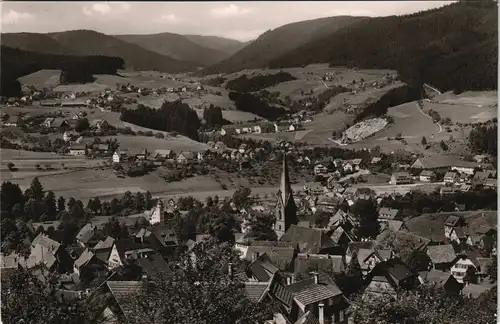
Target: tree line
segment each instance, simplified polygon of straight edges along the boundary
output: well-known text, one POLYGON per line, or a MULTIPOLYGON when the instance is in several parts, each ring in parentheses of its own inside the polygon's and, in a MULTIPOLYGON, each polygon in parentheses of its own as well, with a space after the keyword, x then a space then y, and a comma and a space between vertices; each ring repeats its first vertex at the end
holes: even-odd
POLYGON ((244 93, 231 91, 229 94, 229 99, 233 101, 237 109, 243 111, 253 113, 261 117, 272 120, 275 120, 285 115, 286 115, 287 111, 283 108, 279 107, 274 107, 270 105, 264 100, 260 97, 256 95, 249 93, 244 93))
POLYGON ((226 84, 226 88, 238 92, 251 92, 258 91, 271 86, 284 82, 289 81, 296 80, 296 78, 289 73, 281 71, 275 74, 265 75, 259 75, 252 77, 248 78, 248 76, 244 74, 237 78, 229 81, 226 84))
POLYGON ((498 135, 497 124, 489 126, 477 126, 472 129, 469 135, 469 144, 473 151, 477 153, 486 153, 496 157, 497 155, 497 147, 498 135))
POLYGON ((198 130, 201 125, 198 115, 189 105, 178 100, 179 101, 169 102, 165 101, 159 109, 150 108, 141 104, 138 105, 137 109, 122 109, 120 118, 122 121, 157 130, 171 132, 176 132, 186 136, 194 140, 198 140, 198 130))
POLYGON ((89 82, 90 78, 89 76, 93 74, 116 74, 117 70, 124 66, 123 58, 95 55, 97 56, 78 56, 51 54, 44 54, 12 48, 5 46, 1 46, 1 71, 0 95, 3 96, 13 97, 21 95, 21 88, 20 84, 17 80, 19 77, 33 73, 42 69, 53 69, 65 71, 61 81, 66 82, 76 82, 80 83, 89 82))

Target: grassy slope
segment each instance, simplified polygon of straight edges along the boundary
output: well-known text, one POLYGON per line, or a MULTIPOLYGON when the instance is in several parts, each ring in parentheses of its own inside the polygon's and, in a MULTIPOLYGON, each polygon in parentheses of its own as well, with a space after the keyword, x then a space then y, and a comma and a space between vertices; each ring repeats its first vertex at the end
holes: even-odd
POLYGON ((364 19, 360 17, 339 16, 337 17, 324 18, 299 22, 285 25, 274 30, 269 31, 263 34, 256 40, 227 59, 213 66, 203 70, 203 74, 208 74, 224 72, 228 73, 246 69, 267 67, 270 61, 318 37, 329 34, 334 31, 364 19))
POLYGON ((203 46, 196 43, 181 35, 169 33, 159 33, 161 34, 141 35, 116 35, 116 37, 126 42, 135 44, 151 51, 179 60, 198 63, 201 66, 206 66, 214 64, 222 60, 229 55, 223 51, 203 46))

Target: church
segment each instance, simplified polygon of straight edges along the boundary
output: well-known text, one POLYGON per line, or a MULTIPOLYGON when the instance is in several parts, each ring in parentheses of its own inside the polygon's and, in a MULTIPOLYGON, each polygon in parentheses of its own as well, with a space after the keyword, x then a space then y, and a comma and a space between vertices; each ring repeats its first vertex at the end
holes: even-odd
POLYGON ((277 193, 276 196, 275 216, 276 220, 274 227, 275 232, 278 240, 283 236, 289 227, 293 224, 298 225, 297 211, 297 207, 295 203, 289 177, 288 164, 287 166, 286 153, 283 156, 283 161, 281 179, 280 188, 277 193))

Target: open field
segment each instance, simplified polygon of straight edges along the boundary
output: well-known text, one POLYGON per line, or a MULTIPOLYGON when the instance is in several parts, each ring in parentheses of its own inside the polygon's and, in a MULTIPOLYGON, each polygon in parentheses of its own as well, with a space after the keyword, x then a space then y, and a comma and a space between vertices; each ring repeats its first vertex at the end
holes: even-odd
POLYGON ((479 107, 476 105, 453 103, 455 104, 445 103, 434 103, 424 102, 424 111, 428 111, 430 109, 437 111, 442 118, 450 118, 453 123, 481 123, 490 120, 498 115, 496 107, 492 106, 485 106, 479 107))
POLYGON ((463 105, 470 105, 478 107, 483 106, 481 107, 488 106, 493 105, 493 106, 498 104, 498 91, 467 91, 455 96, 452 92, 447 92, 433 98, 433 101, 440 103, 452 104, 463 105))
POLYGON ((353 184, 352 186, 355 188, 369 188, 373 190, 378 195, 388 194, 392 193, 396 193, 405 194, 411 191, 416 191, 418 190, 429 193, 434 191, 436 187, 441 185, 444 183, 439 183, 419 183, 403 185, 394 185, 382 184, 384 185, 376 184, 353 184))
POLYGON ((105 136, 100 138, 103 141, 116 138, 120 144, 120 149, 146 149, 149 151, 153 151, 157 149, 170 149, 177 153, 184 151, 197 151, 204 150, 208 148, 206 144, 195 141, 183 136, 171 137, 161 139, 153 137, 141 136, 133 136, 120 134, 116 136, 105 136))
POLYGON ((59 85, 59 81, 61 72, 61 70, 52 70, 47 69, 43 70, 40 70, 31 74, 18 78, 19 82, 23 85, 32 85, 39 89, 50 88, 59 85))

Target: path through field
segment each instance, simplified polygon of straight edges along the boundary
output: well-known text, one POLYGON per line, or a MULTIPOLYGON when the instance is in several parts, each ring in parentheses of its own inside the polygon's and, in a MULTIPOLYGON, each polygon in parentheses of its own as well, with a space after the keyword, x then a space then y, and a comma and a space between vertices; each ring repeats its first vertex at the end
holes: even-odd
MULTIPOLYGON (((418 110, 420 113, 433 121, 433 124, 434 122, 431 116, 424 113, 420 108, 417 102, 416 105, 416 106, 418 110)), ((438 134, 442 132, 442 126, 438 123, 436 123, 438 126, 439 127, 438 134)))

